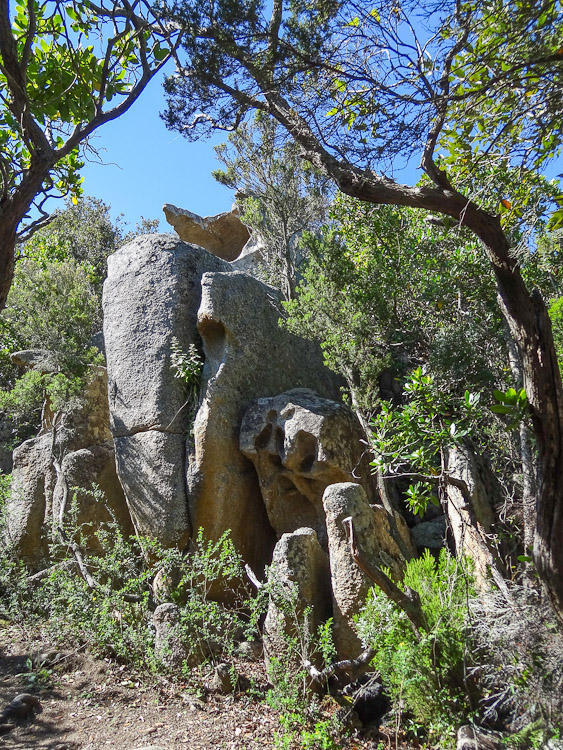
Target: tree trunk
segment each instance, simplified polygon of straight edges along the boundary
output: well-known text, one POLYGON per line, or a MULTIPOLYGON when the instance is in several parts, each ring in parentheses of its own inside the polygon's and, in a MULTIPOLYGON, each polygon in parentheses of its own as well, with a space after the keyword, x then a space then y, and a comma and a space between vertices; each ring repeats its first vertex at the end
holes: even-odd
MULTIPOLYGON (((526 555, 532 550, 533 546, 536 523, 536 507, 537 491, 536 470, 533 447, 529 428, 524 419, 519 426, 519 449, 522 468, 522 507, 523 541, 524 550, 526 555)), ((508 350, 510 367, 515 388, 523 388, 523 369, 519 351, 510 333, 506 321, 504 321, 503 331, 508 350)), ((528 562, 525 567, 527 572, 531 572, 528 562)))
POLYGON ((4 212, 0 208, 0 311, 4 309, 13 278, 14 270, 17 221, 6 220, 3 215, 4 212))
POLYGON ((13 278, 15 265, 15 250, 17 242, 17 230, 20 222, 27 213, 36 195, 41 189, 43 182, 47 176, 52 165, 48 161, 36 158, 18 186, 9 198, 0 204, 0 311, 4 309, 13 278))

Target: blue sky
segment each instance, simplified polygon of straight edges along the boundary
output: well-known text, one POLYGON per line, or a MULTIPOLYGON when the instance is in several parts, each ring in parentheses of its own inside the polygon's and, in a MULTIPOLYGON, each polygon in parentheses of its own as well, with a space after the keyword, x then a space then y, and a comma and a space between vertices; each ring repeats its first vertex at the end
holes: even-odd
MULTIPOLYGON (((101 127, 92 140, 92 145, 97 149, 104 164, 88 162, 82 171, 84 193, 101 199, 110 206, 113 218, 122 213, 126 222, 133 227, 140 218, 161 219, 160 231, 169 231, 162 210, 163 203, 170 203, 204 216, 230 210, 234 200, 234 192, 216 182, 211 175, 212 170, 220 166, 212 146, 227 139, 227 133, 219 134, 212 139, 190 142, 179 134, 167 130, 159 114, 165 107, 162 76, 151 82, 139 99, 125 115, 101 127)), ((399 180, 416 181, 420 172, 412 165, 397 176, 399 180)), ((548 177, 554 177, 563 170, 563 159, 559 158, 547 169, 548 177)))
POLYGON ((139 99, 125 115, 101 127, 92 140, 92 146, 98 150, 105 165, 88 161, 82 171, 84 193, 101 199, 110 206, 113 218, 122 212, 126 221, 133 225, 143 216, 148 219, 161 218, 161 231, 167 231, 168 225, 162 212, 162 204, 170 203, 202 215, 210 215, 229 210, 234 200, 234 192, 216 182, 210 172, 220 166, 215 156, 213 145, 225 141, 228 134, 219 134, 216 138, 192 143, 177 133, 167 130, 158 113, 165 108, 161 77, 152 81, 139 99))

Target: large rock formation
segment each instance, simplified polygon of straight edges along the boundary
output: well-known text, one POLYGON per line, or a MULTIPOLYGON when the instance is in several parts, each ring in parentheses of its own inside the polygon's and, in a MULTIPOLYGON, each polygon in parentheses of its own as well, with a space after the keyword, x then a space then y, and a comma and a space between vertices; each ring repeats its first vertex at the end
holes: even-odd
POLYGON ((362 555, 374 564, 389 567, 393 576, 398 579, 401 575, 404 559, 397 543, 391 535, 388 513, 382 506, 370 506, 365 491, 360 485, 352 483, 341 483, 328 486, 323 498, 328 534, 333 603, 334 641, 339 658, 356 658, 360 653, 362 645, 355 631, 352 618, 362 607, 372 583, 355 562, 351 555, 343 521, 348 518, 352 518, 355 538, 362 555))
POLYGON ((319 346, 295 336, 280 327, 280 296, 276 290, 241 272, 207 273, 203 275, 201 304, 198 314, 198 329, 202 339, 205 359, 202 401, 194 423, 195 456, 188 469, 188 483, 190 512, 194 528, 203 527, 210 538, 217 539, 225 529, 231 529, 233 542, 245 559, 258 570, 269 560, 275 539, 268 521, 257 476, 252 463, 240 452, 239 435, 243 416, 250 403, 261 397, 272 396, 296 387, 309 387, 328 399, 337 397, 339 389, 335 376, 324 366, 319 346))
POLYGON ((361 482, 369 490, 371 477, 360 425, 352 411, 344 404, 322 398, 309 389, 294 389, 278 396, 258 399, 246 411, 241 425, 240 446, 242 453, 252 461, 256 469, 269 520, 278 538, 283 534, 304 526, 314 528, 322 547, 327 547, 325 516, 322 501, 324 491, 328 485, 343 482, 361 482))
POLYGON ((253 465, 239 451, 239 428, 245 410, 254 399, 275 394, 297 386, 311 387, 328 398, 338 396, 337 379, 324 367, 319 347, 279 328, 280 296, 275 290, 242 273, 231 272, 230 265, 197 246, 185 243, 170 235, 146 235, 119 249, 108 261, 108 277, 104 286, 104 333, 109 379, 108 385, 112 432, 114 436, 118 471, 137 531, 157 538, 165 546, 185 547, 190 535, 190 520, 194 529, 203 527, 208 538, 217 539, 229 528, 233 542, 245 559, 259 570, 270 559, 275 539, 269 525, 253 465), (193 417, 186 407, 186 394, 171 366, 170 353, 173 336, 185 352, 191 343, 199 346, 201 337, 205 358, 201 402, 193 427, 194 454, 186 461, 186 439, 193 417))
POLYGON ((52 424, 52 416, 48 408, 44 409, 44 418, 41 435, 25 442, 15 450, 11 489, 6 518, 6 540, 31 568, 37 568, 47 557, 51 526, 58 524, 63 496, 66 500, 65 513, 73 503, 76 524, 89 524, 90 547, 96 550, 98 546, 94 533, 101 523, 116 519, 126 534, 133 530, 122 489, 116 474, 112 438, 109 428, 106 370, 102 367, 92 369, 83 397, 52 424), (97 487, 103 492, 103 501, 94 491, 97 487))
POLYGON ((201 296, 201 278, 204 271, 230 269, 229 265, 199 247, 187 244, 170 235, 147 235, 136 239, 121 248, 108 259, 108 276, 104 286, 104 335, 109 376, 108 387, 112 432, 114 437, 118 471, 136 529, 139 533, 157 538, 165 546, 185 546, 190 536, 185 480, 186 458, 186 436, 191 418, 186 407, 185 386, 175 375, 170 360, 172 339, 176 338, 184 352, 192 343, 199 347, 196 319, 201 296))
POLYGON ((166 219, 174 228, 178 235, 183 241, 200 246, 207 250, 214 255, 227 261, 234 261, 240 254, 250 236, 248 228, 240 221, 239 214, 236 208, 228 212, 224 212, 214 216, 202 217, 187 210, 179 208, 171 204, 164 204, 163 209, 166 219))

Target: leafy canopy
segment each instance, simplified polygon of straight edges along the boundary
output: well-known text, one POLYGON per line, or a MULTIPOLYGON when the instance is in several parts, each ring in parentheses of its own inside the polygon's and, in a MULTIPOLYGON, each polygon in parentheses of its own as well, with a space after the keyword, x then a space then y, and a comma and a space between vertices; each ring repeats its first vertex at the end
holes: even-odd
POLYGON ((17 0, 13 6, 7 1, 0 3, 0 310, 5 305, 13 277, 17 244, 27 240, 35 230, 49 221, 47 202, 48 198, 69 195, 75 203, 82 189, 79 171, 87 154, 96 154, 89 137, 102 125, 120 116, 135 102, 151 79, 175 53, 181 32, 157 18, 148 0, 102 0, 98 2, 71 0, 17 0))

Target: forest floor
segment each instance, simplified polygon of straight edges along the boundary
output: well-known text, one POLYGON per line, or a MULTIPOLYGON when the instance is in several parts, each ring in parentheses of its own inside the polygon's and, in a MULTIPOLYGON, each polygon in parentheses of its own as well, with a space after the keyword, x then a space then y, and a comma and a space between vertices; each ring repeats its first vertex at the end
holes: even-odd
MULTIPOLYGON (((37 695, 43 711, 30 719, 19 723, 9 732, 0 736, 0 747, 12 750, 102 750, 109 747, 118 750, 206 750, 212 748, 223 750, 267 750, 274 747, 275 734, 279 727, 279 714, 257 697, 268 686, 262 663, 237 661, 235 666, 239 674, 252 681, 256 697, 243 692, 226 695, 213 694, 181 682, 153 676, 144 676, 113 660, 96 658, 83 650, 54 648, 52 644, 29 640, 29 636, 12 626, 0 628, 0 711, 21 692, 37 695)), ((410 750, 420 745, 401 741, 394 731, 373 729, 355 732, 335 746, 348 750, 410 750)))

